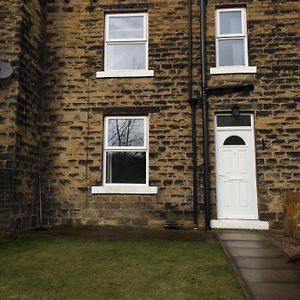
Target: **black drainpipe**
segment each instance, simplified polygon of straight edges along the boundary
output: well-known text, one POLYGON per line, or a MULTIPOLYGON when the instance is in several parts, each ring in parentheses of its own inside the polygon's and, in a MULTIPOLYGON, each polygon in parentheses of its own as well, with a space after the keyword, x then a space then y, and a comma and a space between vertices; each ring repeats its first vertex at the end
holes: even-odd
POLYGON ((197 99, 193 99, 193 82, 192 84, 193 76, 192 71, 193 67, 192 54, 192 44, 193 46, 192 39, 192 0, 188 0, 188 85, 189 103, 191 107, 192 134, 192 153, 193 175, 193 214, 194 230, 198 230, 198 197, 197 192, 198 188, 197 171, 197 148, 196 127, 196 108, 198 101, 197 99))
POLYGON ((209 147, 209 132, 208 109, 207 87, 206 68, 206 7, 206 0, 200 0, 200 15, 201 37, 201 82, 202 104, 202 110, 203 132, 203 142, 204 164, 204 179, 203 183, 204 187, 204 193, 205 215, 205 229, 210 230, 210 183, 209 177, 210 173, 209 147))

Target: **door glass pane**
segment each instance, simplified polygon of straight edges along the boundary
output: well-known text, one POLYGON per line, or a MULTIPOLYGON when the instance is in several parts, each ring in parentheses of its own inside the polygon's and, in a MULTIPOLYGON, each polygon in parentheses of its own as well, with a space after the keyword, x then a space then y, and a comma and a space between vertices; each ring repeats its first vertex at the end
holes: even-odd
POLYGON ((145 146, 144 135, 144 119, 109 119, 108 122, 108 143, 107 141, 108 146, 120 147, 129 146, 127 147, 134 146, 145 146))
POLYGON ((219 58, 219 66, 226 66, 241 65, 245 65, 245 54, 244 43, 244 39, 227 39, 225 40, 219 40, 218 44, 219 50, 218 48, 219 58))
POLYGON ((146 184, 146 152, 106 152, 106 183, 125 184, 146 184))
POLYGON ((225 140, 223 145, 246 145, 245 141, 240 137, 238 136, 231 136, 229 137, 225 140))
POLYGON ((235 117, 231 115, 220 115, 222 116, 217 116, 217 126, 220 127, 225 127, 244 126, 251 126, 251 116, 249 115, 241 115, 237 117, 235 117))
POLYGON ((135 39, 139 38, 140 39, 145 38, 144 35, 144 17, 142 16, 132 16, 130 17, 110 17, 109 20, 109 39, 135 39))
POLYGON ((241 11, 230 11, 226 12, 220 12, 219 16, 220 18, 220 34, 242 34, 242 16, 241 11))
POLYGON ((146 48, 145 44, 111 44, 107 46, 107 66, 108 70, 145 70, 146 66, 146 48))

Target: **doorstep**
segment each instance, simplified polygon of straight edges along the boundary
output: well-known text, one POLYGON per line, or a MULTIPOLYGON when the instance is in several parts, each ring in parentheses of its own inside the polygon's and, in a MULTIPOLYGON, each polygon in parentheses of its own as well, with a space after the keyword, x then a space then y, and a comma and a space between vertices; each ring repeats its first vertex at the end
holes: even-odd
POLYGON ((269 230, 269 222, 265 221, 256 220, 236 219, 214 219, 216 220, 211 220, 211 226, 212 228, 225 229, 244 229, 263 230, 269 230))

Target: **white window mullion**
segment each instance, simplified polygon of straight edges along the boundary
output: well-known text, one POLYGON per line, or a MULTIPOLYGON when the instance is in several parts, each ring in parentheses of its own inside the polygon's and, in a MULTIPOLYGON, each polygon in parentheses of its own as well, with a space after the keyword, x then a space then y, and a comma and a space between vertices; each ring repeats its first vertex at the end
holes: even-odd
POLYGON ((145 118, 144 128, 144 136, 145 146, 147 150, 146 151, 146 184, 149 185, 149 118, 145 118))
POLYGON ((244 38, 244 44, 245 50, 244 48, 245 54, 245 64, 248 68, 249 64, 249 60, 248 49, 248 43, 247 26, 246 9, 244 9, 242 10, 243 20, 243 24, 242 22, 243 26, 244 38))
POLYGON ((149 183, 149 151, 146 151, 146 184, 148 187, 149 183))
POLYGON ((148 57, 149 51, 149 45, 148 43, 149 39, 148 22, 148 14, 145 14, 144 17, 144 35, 146 40, 145 43, 145 52, 146 50, 145 57, 146 60, 145 65, 145 69, 148 70, 149 68, 149 61, 148 57))
POLYGON ((246 10, 244 7, 241 11, 242 15, 242 32, 244 37, 246 38, 247 34, 247 21, 246 10))

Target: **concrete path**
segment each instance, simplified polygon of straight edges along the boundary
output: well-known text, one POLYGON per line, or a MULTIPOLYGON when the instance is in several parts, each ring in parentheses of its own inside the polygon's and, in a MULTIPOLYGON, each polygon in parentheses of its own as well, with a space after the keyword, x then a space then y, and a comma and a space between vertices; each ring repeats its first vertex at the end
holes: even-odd
POLYGON ((241 285, 245 292, 247 299, 266 300, 300 300, 300 266, 295 264, 286 264, 287 257, 270 239, 265 233, 256 231, 221 231, 217 233, 222 245, 238 276, 241 285))

